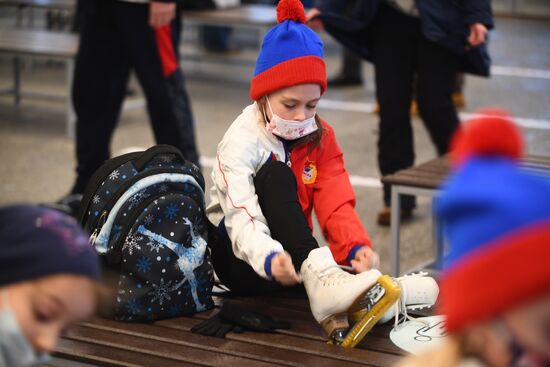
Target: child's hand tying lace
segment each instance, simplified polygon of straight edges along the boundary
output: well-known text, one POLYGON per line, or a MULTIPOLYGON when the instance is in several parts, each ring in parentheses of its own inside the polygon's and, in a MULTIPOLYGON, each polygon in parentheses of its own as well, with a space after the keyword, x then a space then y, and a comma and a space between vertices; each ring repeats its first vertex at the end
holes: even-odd
POLYGON ((365 246, 358 250, 355 255, 355 259, 351 260, 351 264, 354 271, 358 273, 373 269, 379 268, 379 255, 370 248, 365 246))
POLYGON ((300 279, 297 274, 290 255, 286 252, 281 252, 272 258, 271 263, 271 272, 274 279, 280 283, 285 286, 290 286, 299 283, 300 279))

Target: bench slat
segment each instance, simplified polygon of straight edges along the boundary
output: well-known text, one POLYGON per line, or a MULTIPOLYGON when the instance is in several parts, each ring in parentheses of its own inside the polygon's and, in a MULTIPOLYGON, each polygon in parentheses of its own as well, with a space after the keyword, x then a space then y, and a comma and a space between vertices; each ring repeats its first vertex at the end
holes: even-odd
MULTIPOLYGON (((269 363, 249 358, 238 357, 221 353, 217 351, 194 348, 191 346, 183 345, 175 340, 173 342, 165 341, 158 341, 146 336, 139 336, 127 335, 122 333, 97 329, 84 326, 80 326, 68 333, 65 339, 74 340, 87 343, 115 348, 126 351, 145 353, 144 359, 150 355, 165 359, 164 365, 169 365, 174 361, 185 362, 204 365, 215 366, 260 366, 264 367, 277 366, 277 363, 269 363)), ((178 336, 185 340, 185 334, 178 336)))
POLYGON ((0 52, 14 53, 50 57, 72 58, 76 55, 78 44, 78 36, 68 33, 21 29, 4 29, 0 31, 0 52))
MULTIPOLYGON (((62 338, 59 342, 57 349, 53 356, 80 362, 99 364, 102 366, 115 367, 156 366, 166 366, 166 359, 138 352, 130 351, 78 341, 62 338)), ((194 364, 186 362, 180 362, 171 360, 169 366, 180 367, 186 366, 188 367, 199 366, 199 364, 194 364)))
MULTIPOLYGON (((229 333, 226 338, 220 338, 210 337, 194 334, 188 330, 199 321, 187 318, 179 318, 171 320, 167 320, 162 324, 155 323, 154 325, 140 324, 127 324, 106 320, 102 320, 98 322, 84 324, 85 327, 103 329, 110 332, 131 335, 151 339, 153 343, 161 342, 176 344, 171 348, 177 348, 181 345, 199 350, 203 350, 220 354, 265 362, 291 366, 302 364, 317 366, 333 366, 335 360, 321 357, 315 354, 308 354, 286 349, 282 349, 276 344, 272 343, 268 344, 255 342, 258 338, 269 340, 273 334, 247 332, 241 336, 249 335, 245 340, 238 340, 241 334, 229 333), (176 325, 175 321, 179 321, 176 325)), ((357 363, 349 363, 338 359, 339 365, 351 367, 357 363)))

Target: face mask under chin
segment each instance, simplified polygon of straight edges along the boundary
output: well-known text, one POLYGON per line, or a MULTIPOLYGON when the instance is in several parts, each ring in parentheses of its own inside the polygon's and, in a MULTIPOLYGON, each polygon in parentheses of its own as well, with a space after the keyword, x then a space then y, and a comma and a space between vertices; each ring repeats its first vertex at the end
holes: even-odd
POLYGON ((7 291, 3 291, 1 297, 2 303, 4 307, 0 310, 0 367, 23 367, 36 366, 49 362, 50 356, 45 353, 36 353, 31 344, 22 331, 9 304, 7 291))
POLYGON ((265 120, 268 121, 266 125, 266 129, 277 136, 287 140, 296 140, 317 131, 318 127, 315 119, 315 115, 302 121, 298 120, 286 120, 274 113, 269 101, 269 97, 266 97, 267 103, 271 113, 271 118, 269 122, 264 109, 263 111, 265 120))

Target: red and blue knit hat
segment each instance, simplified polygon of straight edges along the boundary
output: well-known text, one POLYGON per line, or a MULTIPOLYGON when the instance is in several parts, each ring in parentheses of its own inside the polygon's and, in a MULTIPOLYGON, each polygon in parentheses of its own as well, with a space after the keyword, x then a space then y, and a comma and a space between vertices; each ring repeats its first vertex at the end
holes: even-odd
POLYGON ((441 276, 440 312, 447 315, 447 331, 453 332, 480 321, 491 319, 506 311, 550 292, 550 179, 521 168, 518 161, 522 154, 522 143, 519 131, 506 115, 494 113, 490 116, 478 117, 464 124, 453 140, 452 155, 455 171, 451 178, 443 185, 443 192, 437 206, 437 211, 442 221, 450 247, 441 276))
POLYGON ((281 0, 277 7, 277 18, 278 24, 266 34, 257 59, 253 78, 251 82, 250 93, 251 99, 256 100, 277 90, 300 84, 312 83, 321 85, 321 93, 325 92, 327 84, 325 64, 323 58, 323 43, 317 34, 304 24, 306 19, 303 6, 299 0, 281 0))

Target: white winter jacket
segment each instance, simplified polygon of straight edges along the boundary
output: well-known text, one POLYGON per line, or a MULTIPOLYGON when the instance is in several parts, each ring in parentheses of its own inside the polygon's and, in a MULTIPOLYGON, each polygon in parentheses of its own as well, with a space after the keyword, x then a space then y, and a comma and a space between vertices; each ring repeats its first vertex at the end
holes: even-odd
POLYGON ((273 153, 278 161, 287 161, 284 144, 272 134, 266 130, 263 116, 256 103, 246 107, 232 124, 218 145, 216 159, 211 176, 214 184, 210 192, 210 203, 206 209, 206 213, 211 223, 217 226, 225 216, 224 224, 232 244, 235 256, 251 265, 255 272, 264 278, 268 278, 264 268, 265 259, 271 253, 284 251, 282 245, 272 238, 266 219, 262 213, 254 187, 253 179, 262 166, 269 160, 273 153))

